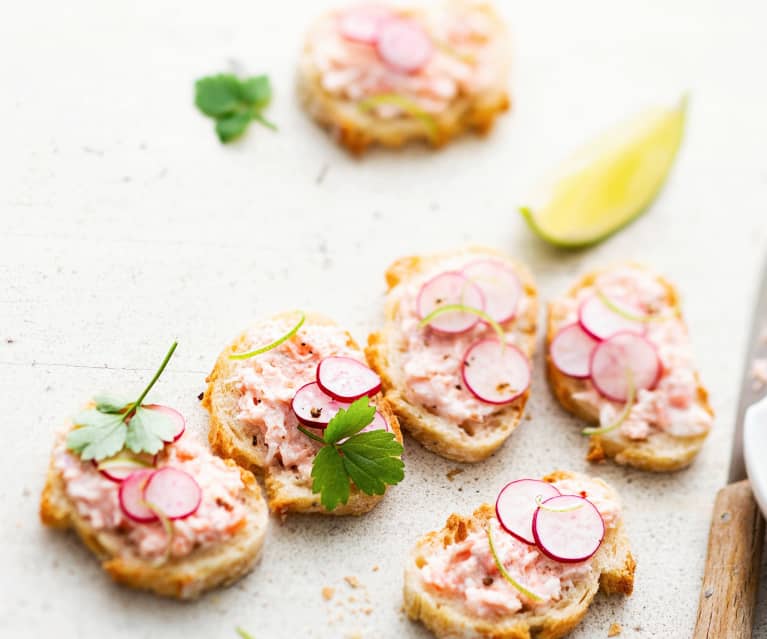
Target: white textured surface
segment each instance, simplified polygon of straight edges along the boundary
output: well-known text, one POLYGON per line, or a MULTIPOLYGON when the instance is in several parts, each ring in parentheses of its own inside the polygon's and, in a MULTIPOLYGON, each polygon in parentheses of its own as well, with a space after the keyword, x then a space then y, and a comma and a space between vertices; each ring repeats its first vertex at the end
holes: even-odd
MULTIPOLYGON (((0 503, 0 633, 3 637, 231 639, 236 624, 249 628, 256 638, 341 637, 358 630, 364 638, 427 637, 400 614, 401 565, 418 534, 441 525, 449 511, 469 511, 511 477, 542 474, 557 467, 596 471, 621 489, 638 566, 635 595, 625 601, 600 597, 573 638, 605 637, 611 621, 623 624, 623 637, 689 637, 694 620, 713 495, 724 481, 755 278, 765 245, 767 98, 763 79, 765 4, 683 1, 620 3, 607 1, 503 3, 515 35, 514 110, 487 141, 466 140, 441 152, 374 153, 360 163, 345 156, 301 114, 293 98, 293 70, 303 28, 324 2, 163 2, 33 1, 6 4, 0 24, 0 129, 0 387, 3 391, 0 503), (284 527, 273 522, 262 565, 238 585, 188 605, 164 601, 113 586, 75 538, 42 529, 35 515, 53 430, 95 390, 139 388, 175 336, 181 347, 153 397, 182 409, 195 429, 204 432, 206 416, 195 399, 219 348, 250 320, 286 308, 316 309, 338 318, 361 340, 380 321, 384 266, 399 255, 454 247, 469 241, 497 246, 532 265, 544 299, 560 292, 578 273, 607 261, 632 257, 654 265, 680 285, 700 367, 718 415, 716 428, 693 469, 671 476, 652 476, 607 465, 591 470, 577 424, 553 402, 536 357, 531 416, 499 453, 448 482, 444 474, 455 467, 407 441, 407 477, 369 517, 353 520, 292 517, 284 527), (692 91, 689 131, 670 184, 652 211, 623 233, 589 252, 562 255, 534 241, 514 211, 529 186, 576 143, 660 97, 673 100, 684 88, 692 91), (247 72, 269 71, 277 88, 270 116, 281 126, 278 135, 254 126, 242 144, 223 149, 190 101, 194 78, 232 65, 247 72), (374 612, 366 616, 348 597, 365 598, 342 581, 355 574, 366 588, 374 612), (324 585, 337 587, 330 605, 319 594, 324 585)), ((758 636, 767 638, 767 613, 761 612, 758 636)))

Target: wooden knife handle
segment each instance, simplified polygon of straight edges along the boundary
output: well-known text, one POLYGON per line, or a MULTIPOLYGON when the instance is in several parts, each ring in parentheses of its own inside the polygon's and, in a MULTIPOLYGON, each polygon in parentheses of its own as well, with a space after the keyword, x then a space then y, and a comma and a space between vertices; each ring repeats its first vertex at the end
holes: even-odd
POLYGON ((748 479, 728 485, 719 491, 716 497, 710 531, 705 569, 699 604, 699 609, 693 639, 751 639, 754 610, 757 596, 762 550, 764 539, 764 521, 752 494, 748 479))

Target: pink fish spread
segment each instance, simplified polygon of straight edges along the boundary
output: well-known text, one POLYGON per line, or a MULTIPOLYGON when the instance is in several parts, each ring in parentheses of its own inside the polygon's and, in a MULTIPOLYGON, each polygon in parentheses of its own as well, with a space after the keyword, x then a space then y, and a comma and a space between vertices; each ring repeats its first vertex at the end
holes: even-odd
MULTIPOLYGON (((173 535, 170 547, 170 556, 176 558, 184 557, 196 549, 216 544, 233 536, 246 524, 245 488, 237 468, 231 468, 211 453, 188 433, 174 443, 167 445, 158 457, 157 468, 172 467, 186 472, 196 480, 202 490, 202 500, 198 509, 191 516, 173 521, 173 535)), ((106 478, 91 462, 81 460, 67 450, 64 437, 60 437, 54 451, 53 463, 63 478, 65 491, 79 515, 100 535, 100 539, 116 556, 137 556, 148 559, 159 559, 166 553, 169 542, 161 522, 139 523, 128 518, 120 507, 118 496, 119 484, 106 478)))
MULTIPOLYGON (((570 587, 590 575, 592 570, 589 560, 578 563, 561 563, 548 558, 536 546, 527 544, 503 530, 496 519, 492 518, 489 522, 496 551, 505 568, 528 589, 540 597, 540 601, 529 600, 500 574, 490 550, 487 533, 484 527, 469 533, 464 540, 447 546, 429 557, 427 562, 420 569, 421 577, 427 589, 441 596, 450 597, 462 601, 468 611, 482 617, 508 615, 523 609, 558 601, 570 587)), ((565 479, 553 483, 562 493, 584 496, 596 506, 603 518, 608 531, 616 526, 620 516, 620 504, 610 496, 609 489, 601 480, 579 480, 565 479)))
MULTIPOLYGON (((312 324, 303 326, 297 334, 276 348, 238 363, 235 381, 240 391, 238 420, 248 434, 266 448, 266 463, 298 468, 308 473, 319 446, 298 430, 298 421, 291 408, 291 402, 297 390, 309 382, 315 381, 319 361, 328 356, 345 356, 364 362, 364 356, 359 350, 351 346, 347 333, 337 326, 312 324)), ((291 320, 262 323, 248 335, 249 344, 269 344, 291 329, 291 320)))
MULTIPOLYGON (((434 414, 459 424, 469 421, 478 421, 498 411, 501 407, 481 401, 466 388, 461 373, 462 362, 468 348, 480 338, 496 339, 494 330, 487 323, 479 322, 470 330, 457 334, 444 335, 419 325, 421 318, 418 313, 417 298, 422 285, 434 276, 447 271, 458 270, 478 259, 478 254, 468 253, 441 262, 437 267, 400 286, 392 292, 391 299, 397 308, 396 318, 400 325, 401 342, 398 346, 401 356, 404 385, 409 401, 419 404, 434 414)), ((521 296, 514 321, 503 325, 508 342, 526 350, 526 346, 521 338, 521 330, 528 328, 529 297, 521 296)))
MULTIPOLYGON (((697 400, 697 380, 688 333, 683 320, 675 315, 676 309, 670 302, 667 289, 651 274, 639 268, 623 267, 599 275, 592 285, 580 289, 575 297, 564 297, 551 303, 551 314, 555 321, 555 330, 578 320, 578 309, 582 302, 600 291, 609 299, 618 300, 643 313, 668 318, 646 323, 646 337, 656 348, 662 364, 662 375, 653 389, 639 389, 634 406, 616 433, 632 440, 644 440, 654 433, 664 432, 681 438, 706 434, 713 425, 713 417, 697 400)), ((623 409, 622 403, 614 402, 600 395, 589 380, 572 380, 578 387, 572 399, 597 418, 602 426, 612 424, 623 409)))
MULTIPOLYGON (((429 10, 400 9, 384 5, 362 5, 329 14, 316 24, 307 41, 307 50, 320 74, 320 84, 326 92, 340 99, 356 102, 382 95, 395 95, 411 102, 426 113, 437 114, 443 112, 456 98, 478 94, 490 87, 504 85, 508 67, 508 56, 505 32, 496 19, 479 3, 464 1, 429 10), (377 40, 376 29, 395 23, 406 27, 382 42, 377 40), (399 66, 391 62, 400 60, 414 61, 414 67, 399 66), (415 31, 416 37, 405 37, 408 31, 415 31), (352 25, 351 38, 348 25, 352 25)), ((401 106, 390 102, 376 105, 373 110, 381 118, 395 118, 406 114, 401 106)))

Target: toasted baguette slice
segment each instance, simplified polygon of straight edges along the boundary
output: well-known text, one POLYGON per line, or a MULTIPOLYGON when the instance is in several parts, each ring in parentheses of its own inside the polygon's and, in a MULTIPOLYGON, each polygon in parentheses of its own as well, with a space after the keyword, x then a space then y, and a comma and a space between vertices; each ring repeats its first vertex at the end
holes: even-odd
MULTIPOLYGON (((302 473, 296 468, 286 468, 280 463, 267 463, 267 446, 261 436, 255 438, 244 429, 237 416, 239 412, 238 403, 241 394, 238 389, 237 374, 238 361, 230 359, 229 355, 235 352, 244 352, 263 345, 250 343, 247 329, 223 350, 207 380, 208 384, 202 404, 210 413, 209 441, 212 447, 219 455, 233 459, 242 466, 264 475, 269 509, 282 516, 290 512, 313 513, 340 515, 360 515, 368 512, 382 499, 381 495, 367 495, 352 485, 350 498, 346 504, 339 504, 333 511, 327 511, 319 501, 319 495, 312 492, 312 479, 308 473, 302 473)), ((370 400, 384 416, 397 439, 402 443, 402 437, 397 419, 380 393, 370 400)), ((336 326, 335 322, 319 314, 307 314, 304 326, 317 325, 336 326)), ((282 313, 274 316, 271 320, 288 319, 295 322, 295 313, 282 313)), ((346 332, 346 346, 355 350, 360 350, 350 334, 346 332)), ((301 340, 303 328, 292 339, 301 340)))
MULTIPOLYGON (((425 585, 419 570, 429 561, 430 556, 441 549, 462 541, 472 532, 486 528, 489 521, 495 517, 494 507, 484 503, 469 517, 454 514, 450 516, 442 530, 431 532, 419 539, 406 564, 404 579, 404 610, 412 620, 419 620, 439 638, 463 639, 555 639, 565 636, 580 622, 597 592, 629 595, 633 592, 635 563, 622 522, 609 529, 599 550, 589 561, 592 569, 587 577, 577 583, 558 601, 528 609, 524 608, 516 613, 490 617, 479 617, 455 598, 443 595, 425 585)), ((543 478, 547 482, 583 478, 591 482, 602 480, 590 479, 578 474, 564 471, 557 471, 543 478)), ((610 489, 616 500, 617 495, 610 489)))
POLYGON ((371 365, 381 376, 386 397, 406 430, 425 447, 446 458, 464 462, 475 462, 485 459, 503 444, 520 422, 529 394, 529 389, 513 402, 501 406, 480 420, 467 420, 461 424, 436 414, 410 396, 403 369, 404 338, 400 322, 401 314, 400 303, 407 287, 414 286, 445 269, 453 268, 455 261, 489 258, 502 259, 514 268, 524 288, 524 298, 516 317, 504 325, 506 332, 514 335, 518 347, 531 359, 534 351, 537 315, 537 293, 533 279, 526 267, 512 261, 501 253, 484 247, 471 247, 467 249, 427 256, 412 256, 399 259, 387 269, 385 276, 389 288, 385 305, 385 320, 383 329, 369 336, 366 352, 371 365))
MULTIPOLYGON (((492 81, 473 91, 460 88, 444 109, 436 113, 414 115, 401 112, 395 117, 382 117, 373 109, 361 108, 362 99, 352 100, 341 93, 328 91, 323 84, 323 71, 317 63, 317 48, 328 36, 328 31, 335 29, 338 12, 331 12, 318 19, 308 33, 299 66, 298 79, 298 94, 305 108, 311 117, 330 132, 343 147, 355 154, 361 154, 372 144, 395 149, 416 141, 426 142, 434 147, 440 147, 469 129, 484 135, 490 131, 497 116, 509 109, 510 103, 507 87, 510 53, 506 27, 490 4, 473 0, 454 0, 443 4, 439 11, 471 11, 488 21, 491 26, 489 37, 493 42, 494 50, 482 52, 490 58, 492 81)), ((426 25, 427 17, 423 10, 401 9, 397 12, 404 17, 411 17, 426 25)), ((451 49, 445 46, 435 48, 434 56, 449 56, 451 49)), ((459 57, 452 64, 466 65, 466 60, 459 57)), ((373 64, 381 65, 372 54, 373 64)), ((366 47, 355 43, 352 47, 366 47)), ((474 68, 470 73, 477 74, 474 68)))
POLYGON ((134 554, 117 551, 116 534, 96 531, 87 520, 81 516, 67 495, 63 478, 52 459, 41 498, 40 509, 41 521, 48 526, 61 529, 73 529, 92 552, 101 560, 103 569, 118 583, 138 589, 151 591, 159 595, 181 599, 193 599, 210 589, 232 583, 250 571, 260 556, 268 525, 268 510, 260 489, 252 473, 237 467, 234 462, 226 460, 227 465, 238 470, 245 489, 245 507, 247 515, 245 525, 231 537, 217 544, 199 548, 182 558, 171 558, 160 565, 134 554))
MULTIPOLYGON (((684 468, 691 464, 701 448, 709 432, 687 437, 679 437, 657 429, 645 440, 633 440, 622 435, 619 428, 608 433, 591 436, 587 460, 598 462, 611 457, 616 463, 654 472, 669 472, 684 468)), ((591 382, 566 376, 554 366, 550 353, 550 345, 558 330, 566 323, 563 312, 555 300, 548 304, 547 343, 546 363, 548 379, 555 395, 564 408, 587 422, 599 425, 599 414, 573 399, 573 394, 592 388, 591 382)), ((667 305, 683 320, 679 306, 679 297, 675 287, 664 278, 637 264, 611 266, 615 269, 624 266, 639 269, 651 274, 665 288, 667 305)), ((568 297, 575 298, 581 290, 593 286, 600 274, 612 269, 599 269, 591 272, 581 278, 567 293, 568 297)), ((713 417, 714 413, 708 401, 708 394, 695 372, 696 384, 695 403, 713 417)))

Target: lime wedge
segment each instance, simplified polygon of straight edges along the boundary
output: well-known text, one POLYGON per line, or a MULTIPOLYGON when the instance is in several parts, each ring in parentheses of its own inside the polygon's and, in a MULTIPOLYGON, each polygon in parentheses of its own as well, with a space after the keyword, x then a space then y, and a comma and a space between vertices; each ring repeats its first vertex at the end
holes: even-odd
POLYGON ((675 108, 653 108, 611 130, 595 141, 577 151, 540 189, 529 205, 519 209, 531 229, 544 240, 562 247, 582 247, 601 241, 633 220, 645 210, 659 192, 671 168, 683 135, 687 102, 685 96, 675 108))

